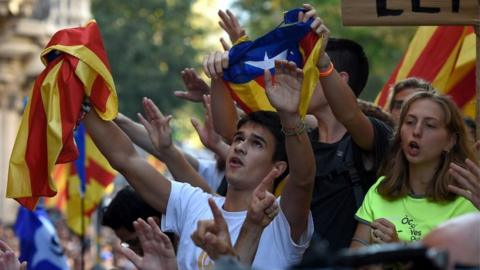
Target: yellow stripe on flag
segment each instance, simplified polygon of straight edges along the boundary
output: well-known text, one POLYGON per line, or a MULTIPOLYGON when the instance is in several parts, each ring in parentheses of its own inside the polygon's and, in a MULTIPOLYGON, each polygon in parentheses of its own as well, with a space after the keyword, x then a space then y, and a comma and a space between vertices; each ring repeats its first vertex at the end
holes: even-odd
MULTIPOLYGON (((89 67, 98 73, 105 81, 110 92, 110 95, 106 104, 106 111, 102 112, 95 108, 100 117, 104 120, 113 120, 117 116, 118 100, 112 75, 109 70, 97 55, 93 51, 82 45, 74 46, 54 45, 44 50, 41 55, 44 60, 43 56, 54 50, 65 52, 78 58, 83 62, 87 63, 89 67)), ((92 80, 92 76, 88 74, 88 69, 85 69, 85 65, 80 65, 80 69, 77 68, 75 72, 81 81, 84 82, 89 83, 89 91, 91 91, 92 80)))
POLYGON ((415 64, 417 60, 427 45, 437 28, 437 26, 426 26, 418 28, 417 32, 412 40, 408 49, 404 57, 404 61, 396 77, 396 81, 406 78, 411 70, 415 64))

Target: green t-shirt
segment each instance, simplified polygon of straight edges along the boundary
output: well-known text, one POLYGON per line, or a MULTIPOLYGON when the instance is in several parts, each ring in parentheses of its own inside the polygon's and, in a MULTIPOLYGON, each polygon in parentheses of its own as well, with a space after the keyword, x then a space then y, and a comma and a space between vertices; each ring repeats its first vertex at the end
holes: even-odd
POLYGON ((399 239, 407 242, 420 240, 433 229, 445 221, 457 216, 464 214, 478 211, 472 203, 466 199, 459 196, 453 201, 446 203, 437 203, 429 201, 425 198, 421 198, 408 196, 392 201, 384 199, 377 191, 377 187, 384 177, 380 177, 367 193, 360 209, 356 212, 356 219, 363 223, 369 224, 373 221, 380 218, 385 218, 395 225, 399 239))

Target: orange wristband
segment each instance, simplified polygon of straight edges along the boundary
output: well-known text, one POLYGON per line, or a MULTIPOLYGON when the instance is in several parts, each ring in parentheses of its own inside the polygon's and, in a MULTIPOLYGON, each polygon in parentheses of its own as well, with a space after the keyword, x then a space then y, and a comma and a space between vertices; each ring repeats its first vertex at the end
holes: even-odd
POLYGON ((334 70, 334 67, 332 62, 331 61, 327 69, 328 70, 326 70, 322 72, 321 70, 319 73, 319 77, 327 77, 331 75, 334 70))

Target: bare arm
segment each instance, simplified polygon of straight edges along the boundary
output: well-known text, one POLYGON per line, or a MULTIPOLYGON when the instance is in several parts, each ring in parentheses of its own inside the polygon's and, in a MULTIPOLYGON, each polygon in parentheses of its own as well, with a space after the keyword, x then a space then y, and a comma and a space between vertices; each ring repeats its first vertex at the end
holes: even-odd
MULTIPOLYGON (((162 161, 164 161, 164 157, 161 152, 156 149, 152 143, 149 137, 148 133, 143 125, 134 121, 123 114, 119 113, 117 117, 114 121, 127 135, 133 142, 133 143, 137 145, 153 156, 162 161)), ((197 170, 198 170, 198 160, 192 156, 187 153, 183 153, 189 164, 197 170)))
POLYGON ((362 223, 358 223, 356 230, 351 243, 350 248, 359 248, 364 247, 370 245, 370 236, 371 230, 370 226, 362 223))
POLYGON ((164 117, 156 105, 150 99, 144 98, 143 103, 144 111, 145 109, 146 119, 139 113, 140 120, 147 131, 153 144, 158 151, 162 152, 163 160, 172 174, 175 180, 189 183, 193 186, 199 187, 206 192, 212 192, 207 183, 187 161, 182 153, 172 142, 171 133, 172 131, 169 123, 171 116, 164 117))
MULTIPOLYGON (((337 71, 333 67, 333 73, 324 76, 320 75, 320 82, 327 100, 333 113, 338 121, 342 123, 351 135, 354 142, 364 150, 369 151, 373 149, 374 143, 374 129, 373 125, 361 110, 358 105, 357 100, 353 92, 347 82, 342 79, 337 71)), ((323 52, 326 46, 330 32, 318 16, 312 26, 315 32, 324 37, 323 52)), ((332 66, 330 59, 324 51, 317 64, 320 73, 328 71, 332 66)))
MULTIPOLYGON (((347 83, 342 79, 337 71, 334 69, 330 76, 320 77, 320 82, 322 86, 325 96, 336 119, 343 124, 351 135, 356 144, 365 150, 369 151, 373 149, 374 141, 374 126, 361 110, 357 103, 355 95, 347 83)), ((330 61, 327 54, 324 54, 319 61, 318 67, 321 73, 328 68, 330 61)))
POLYGON ((205 74, 212 79, 211 86, 211 105, 213 124, 215 131, 219 134, 230 144, 233 137, 236 131, 236 125, 238 118, 234 102, 232 97, 221 78, 223 72, 223 68, 228 68, 228 53, 215 52, 206 56, 203 63, 205 74))
POLYGON ((171 183, 162 175, 158 172, 144 159, 136 152, 131 141, 125 133, 112 121, 104 121, 99 118, 94 109, 86 115, 84 122, 91 137, 96 145, 112 166, 115 169, 120 172, 147 203, 159 211, 165 213, 171 189, 171 183))
POLYGON ((289 176, 286 180, 285 186, 283 190, 280 206, 290 225, 292 238, 296 243, 307 228, 310 205, 314 182, 315 165, 313 152, 310 141, 305 130, 305 125, 301 120, 299 113, 300 93, 303 76, 302 71, 296 67, 295 63, 284 61, 275 61, 275 69, 276 75, 274 84, 272 84, 272 79, 269 71, 265 71, 266 90, 269 100, 273 107, 277 110, 281 120, 283 128, 286 132, 290 130, 292 134, 285 136, 286 150, 289 163, 289 176))

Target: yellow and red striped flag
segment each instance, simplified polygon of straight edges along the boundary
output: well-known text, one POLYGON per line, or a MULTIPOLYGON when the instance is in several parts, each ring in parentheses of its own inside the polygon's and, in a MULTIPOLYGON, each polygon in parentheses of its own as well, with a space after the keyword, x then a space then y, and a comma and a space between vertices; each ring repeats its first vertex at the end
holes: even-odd
POLYGON ((73 131, 81 111, 81 104, 85 96, 89 97, 91 103, 101 118, 108 120, 115 118, 118 111, 118 103, 116 92, 107 57, 97 24, 92 20, 84 27, 65 29, 55 33, 41 55, 41 60, 46 66, 45 70, 37 77, 24 112, 11 156, 9 166, 7 190, 7 197, 16 199, 19 203, 29 209, 34 209, 41 196, 51 197, 55 195, 57 190, 50 176, 55 164, 69 162, 74 160, 79 156, 73 140, 73 131))
POLYGON ((224 70, 223 79, 233 98, 242 109, 248 113, 253 111, 262 110, 275 111, 269 102, 265 91, 264 70, 268 68, 274 76, 274 60, 286 60, 295 62, 298 67, 303 69, 304 74, 299 111, 303 118, 306 114, 313 91, 318 82, 319 74, 316 64, 320 56, 323 39, 318 36, 311 28, 312 19, 306 22, 298 22, 298 14, 302 9, 294 9, 285 13, 283 25, 275 29, 254 41, 244 41, 237 44, 232 47, 229 52, 229 67, 224 70))
POLYGON ((382 107, 386 107, 388 99, 390 87, 398 81, 410 77, 418 77, 431 82, 433 86, 441 92, 450 95, 466 116, 474 117, 475 113, 475 61, 476 57, 475 34, 471 26, 424 26, 419 27, 403 58, 397 66, 382 90, 376 98, 376 103, 382 107))

